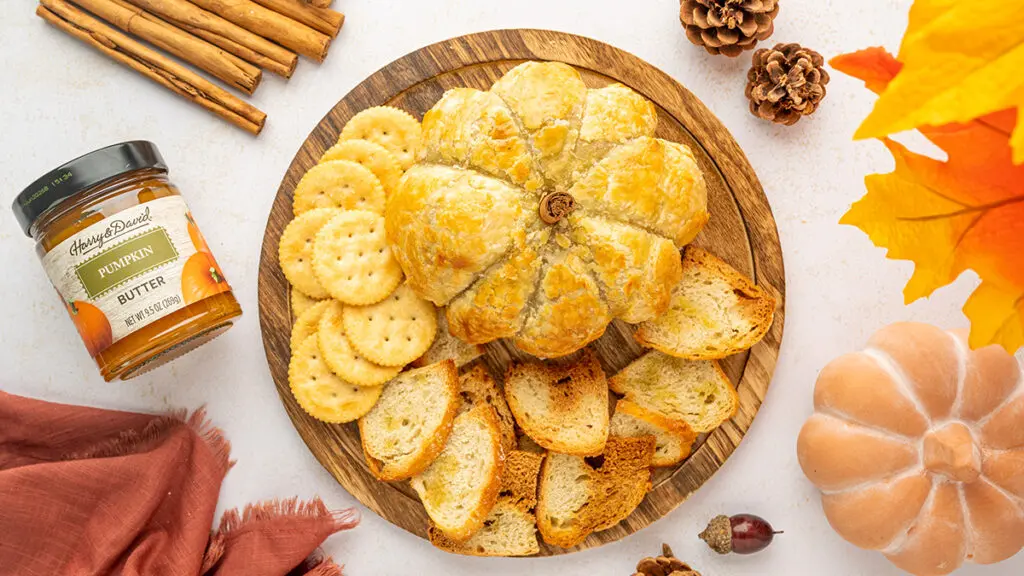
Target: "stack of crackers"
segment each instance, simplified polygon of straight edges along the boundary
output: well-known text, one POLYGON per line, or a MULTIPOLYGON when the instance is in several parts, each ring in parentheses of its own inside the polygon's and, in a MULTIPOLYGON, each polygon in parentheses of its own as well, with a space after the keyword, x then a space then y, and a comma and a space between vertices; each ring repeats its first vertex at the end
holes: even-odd
POLYGON ((428 351, 438 332, 437 311, 431 303, 420 298, 405 284, 401 268, 392 255, 385 235, 384 206, 406 169, 414 162, 420 138, 420 123, 408 113, 391 107, 374 107, 357 114, 345 125, 337 144, 325 152, 319 163, 305 174, 294 190, 293 208, 295 216, 283 232, 279 246, 279 263, 292 288, 291 299, 294 324, 291 340, 290 387, 299 405, 314 418, 333 423, 352 422, 367 413, 380 397, 383 385, 428 351))

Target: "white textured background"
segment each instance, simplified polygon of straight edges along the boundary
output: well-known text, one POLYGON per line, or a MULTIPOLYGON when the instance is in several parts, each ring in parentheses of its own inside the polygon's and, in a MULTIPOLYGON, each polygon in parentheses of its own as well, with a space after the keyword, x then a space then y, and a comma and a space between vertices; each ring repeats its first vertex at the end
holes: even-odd
MULTIPOLYGON (((368 512, 359 529, 332 538, 325 547, 354 575, 559 573, 563 576, 615 576, 631 574, 638 558, 657 552, 663 540, 707 576, 783 575, 832 576, 899 575, 879 554, 857 550, 830 531, 815 492, 801 474, 795 455, 795 435, 811 408, 811 391, 817 371, 833 357, 862 345, 874 330, 889 322, 912 319, 950 327, 967 326, 959 309, 976 282, 970 273, 928 300, 904 307, 901 290, 912 269, 911 263, 887 261, 859 230, 836 224, 849 205, 864 194, 863 175, 891 170, 892 160, 878 142, 851 142, 850 135, 872 106, 873 96, 856 81, 835 73, 821 111, 793 127, 777 127, 749 115, 743 91, 749 58, 711 57, 687 41, 677 18, 677 0, 335 0, 348 19, 324 66, 303 61, 289 83, 268 74, 253 101, 270 115, 264 134, 254 139, 46 25, 33 15, 34 2, 0 1, 0 192, 4 213, 17 192, 53 166, 101 146, 133 138, 156 141, 243 305, 245 316, 226 336, 165 368, 126 383, 103 383, 46 280, 29 241, 9 213, 0 214, 0 266, 3 275, 0 307, 0 389, 62 402, 147 411, 207 405, 212 418, 228 433, 237 462, 222 488, 221 508, 269 498, 320 495, 332 508, 353 505, 355 501, 313 460, 286 417, 266 367, 257 318, 257 265, 265 220, 282 175, 303 139, 330 107, 369 74, 413 49, 456 35, 504 27, 549 28, 593 37, 634 53, 678 79, 706 103, 738 140, 761 179, 778 222, 787 273, 787 319, 781 356, 770 393, 749 434, 727 465, 684 505, 654 525, 622 541, 575 555, 533 560, 467 559, 444 554, 368 512), (745 511, 761 514, 785 532, 768 551, 750 557, 717 557, 695 537, 711 515, 745 511)), ((906 21, 910 0, 783 0, 773 41, 796 41, 830 56, 868 46, 884 45, 895 51, 906 21)), ((1024 554, 999 566, 963 569, 962 574, 976 576, 1022 574, 1024 554)))

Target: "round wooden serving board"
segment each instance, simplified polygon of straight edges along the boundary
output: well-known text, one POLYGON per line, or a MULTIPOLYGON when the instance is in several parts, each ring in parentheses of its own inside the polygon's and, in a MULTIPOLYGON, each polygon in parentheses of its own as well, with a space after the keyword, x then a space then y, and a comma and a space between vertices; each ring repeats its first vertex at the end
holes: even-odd
MULTIPOLYGON (((323 424, 304 413, 291 396, 288 383, 289 343, 292 320, 289 305, 289 287, 278 265, 278 240, 292 216, 292 192, 299 179, 337 139, 343 126, 357 112, 375 105, 402 107, 420 119, 448 89, 465 86, 487 90, 503 73, 525 60, 557 60, 577 67, 590 88, 620 81, 657 104, 660 120, 657 136, 690 145, 708 181, 710 221, 695 242, 720 256, 772 294, 779 303, 773 326, 763 340, 748 352, 722 360, 722 367, 739 389, 740 409, 734 418, 696 444, 692 456, 675 469, 658 470, 652 479, 653 489, 631 517, 611 529, 591 535, 582 545, 569 551, 542 545, 541 555, 559 554, 599 546, 638 531, 673 510, 717 471, 742 440, 765 396, 775 365, 783 331, 785 293, 783 263, 775 222, 765 195, 743 152, 719 120, 689 91, 666 74, 630 54, 598 41, 562 33, 538 30, 501 30, 459 37, 422 48, 384 67, 356 87, 328 113, 305 141, 287 171, 274 202, 266 228, 259 273, 260 320, 267 359, 280 396, 298 432, 318 460, 359 501, 394 524, 425 538, 428 517, 407 483, 383 483, 372 477, 365 463, 356 426, 323 424)), ((642 353, 629 326, 616 321, 592 347, 596 350, 609 377, 642 353)), ((501 341, 488 346, 484 360, 494 375, 500 376, 510 360, 520 354, 501 341)))

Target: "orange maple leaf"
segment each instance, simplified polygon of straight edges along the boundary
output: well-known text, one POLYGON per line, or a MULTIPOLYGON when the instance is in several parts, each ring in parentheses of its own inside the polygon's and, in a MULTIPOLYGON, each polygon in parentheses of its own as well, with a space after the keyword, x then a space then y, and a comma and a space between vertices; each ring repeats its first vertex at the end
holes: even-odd
MULTIPOLYGON (((963 310, 972 323, 970 342, 972 348, 998 342, 1011 353, 1024 344, 1024 166, 1013 165, 1010 136, 1016 121, 1016 111, 1007 109, 965 123, 920 128, 921 133, 947 153, 949 159, 944 162, 912 152, 894 141, 883 139, 897 163, 893 173, 869 175, 865 181, 869 192, 844 215, 840 223, 853 225, 866 232, 876 245, 887 248, 889 258, 914 261, 915 270, 903 293, 908 304, 955 280, 965 269, 973 269, 983 281, 966 303, 963 310)), ((902 69, 901 63, 879 47, 836 57, 830 62, 833 68, 865 81, 868 88, 880 94, 902 69)))

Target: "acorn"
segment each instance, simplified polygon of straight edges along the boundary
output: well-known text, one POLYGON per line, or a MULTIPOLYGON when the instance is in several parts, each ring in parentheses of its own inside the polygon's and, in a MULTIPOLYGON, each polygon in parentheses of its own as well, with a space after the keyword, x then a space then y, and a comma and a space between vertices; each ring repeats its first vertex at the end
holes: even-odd
POLYGON ((781 531, 775 531, 767 521, 755 515, 747 514, 740 514, 729 517, 724 515, 717 516, 711 520, 707 527, 699 536, 703 540, 715 551, 721 554, 735 553, 740 554, 750 554, 758 552, 766 548, 773 540, 775 534, 781 534, 781 531))

